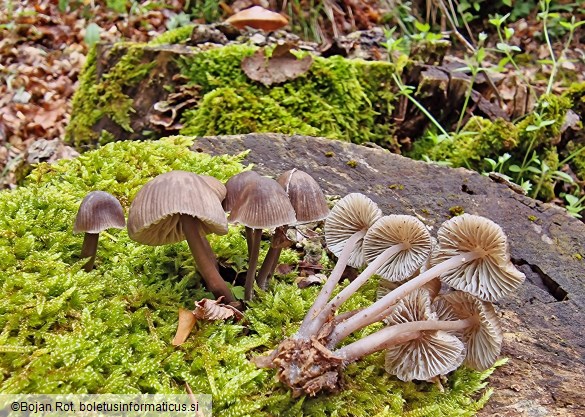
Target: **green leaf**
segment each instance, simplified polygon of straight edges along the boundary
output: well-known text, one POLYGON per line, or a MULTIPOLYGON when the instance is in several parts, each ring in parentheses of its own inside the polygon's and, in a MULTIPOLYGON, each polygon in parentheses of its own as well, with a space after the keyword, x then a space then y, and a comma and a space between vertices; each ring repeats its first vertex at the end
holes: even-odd
POLYGON ((415 21, 414 24, 416 29, 420 32, 429 32, 430 28, 430 25, 427 23, 422 23, 418 21, 415 21))
POLYGON ((91 47, 99 41, 101 32, 102 30, 100 26, 99 26, 95 23, 90 23, 87 27, 84 39, 86 43, 89 47, 91 47))

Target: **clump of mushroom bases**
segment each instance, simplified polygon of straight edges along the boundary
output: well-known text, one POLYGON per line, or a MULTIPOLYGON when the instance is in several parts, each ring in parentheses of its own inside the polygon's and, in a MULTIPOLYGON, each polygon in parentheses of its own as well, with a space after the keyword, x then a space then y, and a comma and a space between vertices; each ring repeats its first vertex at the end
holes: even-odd
POLYGON ((386 349, 386 370, 404 380, 430 379, 450 372, 463 363, 477 370, 485 370, 493 365, 500 351, 502 333, 491 302, 497 300, 515 290, 524 281, 524 275, 513 266, 510 259, 505 235, 499 226, 486 218, 468 214, 448 220, 439 229, 437 246, 433 248, 431 236, 423 224, 414 217, 398 215, 379 217, 379 211, 373 202, 361 194, 351 194, 339 202, 325 223, 326 238, 332 251, 338 253, 339 261, 296 334, 285 340, 270 355, 254 358, 259 367, 277 368, 279 379, 293 389, 293 395, 315 395, 322 391, 336 392, 341 387, 341 371, 349 364, 369 354, 386 349), (391 281, 410 279, 366 308, 334 316, 340 306, 375 273, 391 281), (355 265, 370 263, 359 276, 329 301, 332 290, 338 281, 342 270, 350 261, 355 265), (386 320, 387 327, 342 347, 338 347, 349 334, 381 320, 386 320), (457 290, 439 296, 432 281, 437 278, 457 290))

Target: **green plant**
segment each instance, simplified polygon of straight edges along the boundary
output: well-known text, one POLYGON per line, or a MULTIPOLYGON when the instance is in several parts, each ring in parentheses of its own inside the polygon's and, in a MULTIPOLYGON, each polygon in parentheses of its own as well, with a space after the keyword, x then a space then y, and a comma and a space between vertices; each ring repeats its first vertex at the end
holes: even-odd
POLYGON ((570 215, 577 218, 582 218, 580 213, 585 210, 585 194, 581 197, 571 194, 564 194, 564 198, 567 203, 565 207, 570 215))

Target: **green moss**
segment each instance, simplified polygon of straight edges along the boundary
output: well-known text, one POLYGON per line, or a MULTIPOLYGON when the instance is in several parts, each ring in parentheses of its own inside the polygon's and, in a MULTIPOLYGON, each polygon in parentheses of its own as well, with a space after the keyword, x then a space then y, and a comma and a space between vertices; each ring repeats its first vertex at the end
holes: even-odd
POLYGON ((536 217, 538 216, 533 215, 529 215, 528 217, 528 221, 529 220, 532 222, 536 222, 538 218, 536 217))
POLYGON ((193 29, 195 25, 190 25, 182 26, 168 31, 158 36, 152 40, 147 44, 150 46, 154 46, 168 44, 177 44, 185 41, 190 39, 193 29))
MULTIPOLYGON (((184 393, 184 382, 188 382, 193 391, 213 394, 214 416, 344 416, 471 415, 484 404, 491 391, 484 391, 484 380, 489 374, 460 369, 450 377, 444 393, 431 384, 402 383, 383 372, 383 354, 372 355, 345 369, 345 390, 338 395, 291 399, 289 391, 275 380, 273 371, 256 369, 248 359, 271 350, 284 337, 295 332, 319 288, 297 289, 293 277, 272 281, 269 291, 262 292, 247 311, 245 323, 200 323, 183 346, 174 347, 170 345, 177 323, 178 307, 192 308, 193 302, 208 294, 201 287, 188 249, 185 242, 159 247, 141 245, 129 239, 126 230, 111 230, 100 239, 97 268, 89 274, 81 270, 84 261, 77 258, 84 237, 72 234, 72 224, 81 199, 90 190, 106 190, 115 195, 126 210, 137 191, 146 181, 163 172, 179 169, 213 175, 223 181, 243 169, 240 162, 244 155, 215 157, 189 151, 190 139, 180 136, 152 142, 117 142, 84 154, 75 160, 39 165, 19 189, 0 192, 0 353, 0 391, 4 393, 42 392, 47 393, 184 393)), ((233 228, 227 236, 211 238, 211 243, 222 264, 238 263, 235 259, 246 257, 245 239, 239 229, 233 228)), ((372 281, 350 300, 344 308, 351 309, 369 304, 375 298, 376 282, 372 281)), ((293 262, 296 258, 288 251, 283 251, 285 262, 293 262)), ((361 334, 372 333, 379 325, 362 330, 361 334)))
POLYGON ((130 115, 133 111, 133 98, 127 95, 127 90, 136 85, 147 76, 156 63, 144 63, 140 61, 143 55, 143 44, 134 44, 120 43, 110 51, 112 55, 116 54, 119 46, 127 51, 111 69, 97 81, 97 74, 96 47, 92 48, 89 52, 78 90, 74 96, 72 106, 72 119, 66 130, 66 140, 73 143, 78 147, 94 146, 98 138, 108 140, 114 139, 110 132, 104 133, 94 130, 95 125, 104 118, 108 118, 119 126, 123 131, 132 132, 130 125, 130 115))
POLYGON ((317 130, 291 114, 270 97, 257 97, 246 89, 235 90, 231 88, 218 88, 204 96, 203 101, 197 109, 186 111, 185 116, 186 123, 181 132, 186 135, 203 136, 229 134, 241 134, 266 131, 275 133, 292 134, 317 135, 317 130))
POLYGON ((350 160, 346 163, 349 167, 354 168, 356 168, 358 166, 358 162, 354 160, 350 160))
POLYGON ((233 45, 197 54, 183 59, 181 66, 183 74, 193 83, 201 86, 204 97, 201 106, 186 113, 184 117, 185 127, 180 133, 187 134, 224 134, 262 132, 296 133, 327 137, 360 143, 367 141, 389 144, 393 142, 387 124, 379 123, 382 113, 388 119, 393 107, 394 96, 391 91, 391 86, 380 80, 388 79, 393 70, 390 64, 348 60, 340 57, 322 58, 316 57, 308 73, 286 83, 266 87, 249 79, 241 69, 241 60, 255 51, 252 47, 244 45, 233 45))
MULTIPOLYGON (((254 53, 257 48, 249 45, 232 45, 182 56, 178 63, 181 73, 193 84, 201 87, 202 100, 199 105, 183 114, 184 129, 180 133, 191 135, 261 132, 295 133, 333 138, 357 143, 373 142, 389 147, 397 148, 391 129, 391 116, 395 99, 391 83, 387 82, 395 70, 390 63, 345 59, 337 56, 329 58, 316 57, 308 73, 288 82, 268 87, 249 79, 240 68, 242 59, 254 53)), ((95 50, 88 62, 79 91, 75 96, 72 122, 66 139, 78 146, 94 143, 100 135, 95 126, 103 117, 110 118, 125 131, 131 131, 129 123, 133 100, 124 94, 148 73, 154 63, 142 63, 140 59, 144 45, 122 45, 130 51, 96 84, 95 50)), ((183 40, 190 32, 183 27, 151 42, 148 46, 183 40)))
POLYGON ((493 122, 477 116, 470 118, 459 134, 449 139, 436 143, 429 137, 416 141, 409 155, 416 159, 422 159, 423 155, 427 155, 433 161, 448 161, 453 166, 463 166, 470 169, 481 170, 484 166, 484 158, 512 151, 518 144, 518 130, 513 124, 502 119, 497 119, 493 122))
POLYGON ((464 208, 460 206, 453 206, 449 208, 449 212, 452 217, 463 215, 465 212, 464 208))

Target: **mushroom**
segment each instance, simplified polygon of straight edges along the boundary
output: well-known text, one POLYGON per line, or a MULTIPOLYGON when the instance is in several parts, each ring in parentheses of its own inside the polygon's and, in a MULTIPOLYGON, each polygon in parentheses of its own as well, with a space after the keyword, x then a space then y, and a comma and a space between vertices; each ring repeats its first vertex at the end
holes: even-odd
MULTIPOLYGON (((226 195, 222 202, 222 206, 227 213, 231 211, 245 186, 254 181, 261 175, 254 171, 244 171, 231 177, 225 184, 226 190, 226 195)), ((248 251, 248 258, 250 258, 250 249, 252 246, 252 240, 251 229, 245 228, 248 251)))
POLYGON ((399 302, 387 318, 390 326, 332 352, 337 356, 343 359, 345 363, 350 363, 364 356, 383 349, 388 349, 386 356, 386 368, 389 372, 398 376, 402 380, 409 381, 413 379, 427 380, 435 376, 446 374, 460 366, 465 357, 465 345, 452 333, 469 329, 476 329, 479 319, 475 316, 469 316, 465 319, 456 321, 438 320, 437 314, 432 310, 430 293, 425 289, 418 289, 410 293, 399 302))
POLYGON ((85 233, 81 251, 81 258, 89 258, 83 268, 87 273, 93 269, 97 251, 99 233, 109 228, 114 228, 123 229, 125 226, 125 219, 123 209, 118 200, 112 195, 106 192, 100 191, 92 191, 83 199, 79 208, 73 228, 73 233, 85 233))
POLYGON ((352 321, 361 320, 360 316, 371 317, 378 317, 410 292, 426 284, 434 278, 439 277, 441 281, 455 288, 469 293, 485 301, 495 301, 517 288, 524 281, 525 275, 517 270, 510 261, 506 236, 498 225, 490 220, 480 216, 465 214, 453 218, 443 223, 438 231, 438 247, 431 262, 434 266, 426 270, 414 278, 389 293, 364 310, 352 317, 352 321))
POLYGON ((224 184, 216 178, 212 176, 206 175, 199 175, 216 194, 220 202, 223 202, 227 194, 227 190, 224 184))
POLYGON ((236 13, 227 19, 226 22, 239 29, 244 29, 245 27, 249 27, 269 32, 277 30, 287 25, 288 21, 285 17, 278 13, 273 12, 259 6, 254 6, 236 13))
POLYGON ((360 193, 351 193, 344 197, 334 206, 325 222, 325 237, 328 248, 337 256, 338 260, 326 283, 321 290, 302 323, 298 333, 299 337, 310 337, 318 332, 329 317, 329 312, 322 312, 347 265, 361 267, 365 262, 362 247, 363 239, 371 225, 382 216, 382 212, 372 200, 360 193))
MULTIPOLYGON (((367 268, 354 280, 329 302, 324 309, 334 312, 352 295, 375 273, 389 280, 400 281, 410 276, 425 263, 431 251, 431 236, 424 224, 413 216, 401 215, 388 215, 380 218, 371 226, 364 238, 364 255, 369 264, 367 268)), ((334 346, 354 331, 367 325, 378 321, 384 318, 377 315, 355 314, 339 325, 335 327, 329 338, 330 346, 334 346)))
POLYGON ((259 176, 243 188, 238 199, 232 208, 229 218, 229 222, 243 224, 247 230, 246 235, 252 238, 248 240, 249 258, 249 268, 246 275, 245 290, 245 300, 251 300, 253 296, 253 289, 262 234, 262 229, 270 229, 296 222, 295 214, 292 206, 285 191, 275 180, 259 176))
POLYGON ((455 291, 440 296, 433 303, 438 315, 441 320, 475 320, 474 325, 465 328, 460 331, 467 348, 464 364, 469 367, 479 371, 487 370, 495 363, 500 352, 503 338, 500 322, 496 312, 492 304, 481 300, 467 293, 459 291, 455 291), (440 304, 446 303, 449 307, 440 304))
POLYGON ((455 370, 461 363, 480 371, 488 370, 495 362, 500 351, 503 338, 500 324, 492 304, 478 299, 468 293, 456 291, 438 297, 431 305, 429 292, 424 289, 416 289, 400 301, 387 319, 390 326, 333 352, 337 356, 348 362, 387 347, 386 370, 404 380, 421 379, 425 380, 455 370), (463 336, 466 349, 460 349, 463 345, 453 333, 463 336))
MULTIPOLYGON (((465 345, 455 336, 442 330, 419 331, 414 338, 411 332, 412 339, 399 344, 394 345, 387 349, 385 357, 385 369, 391 374, 404 381, 419 380, 428 380, 436 376, 447 374, 460 366, 465 357, 465 345)), ((437 319, 431 307, 431 294, 422 288, 411 293, 400 302, 386 320, 389 325, 395 325, 405 323, 437 319)))
MULTIPOLYGON (((326 218, 330 212, 324 195, 319 185, 310 175, 305 172, 295 168, 280 175, 277 181, 285 190, 289 198, 295 212, 297 224, 307 223, 320 221, 326 218)), ((274 235, 271 241, 271 245, 261 268, 258 274, 257 281, 260 288, 266 289, 269 279, 274 272, 283 246, 277 247, 274 243, 274 235)))
POLYGON ((228 229, 226 218, 217 195, 204 179, 194 173, 182 171, 172 171, 157 176, 142 187, 136 195, 130 207, 128 219, 128 232, 131 239, 141 243, 154 246, 175 243, 186 239, 198 269, 208 288, 216 298, 223 296, 226 303, 232 303, 236 301, 230 290, 216 268, 216 259, 204 235, 209 233, 226 234, 228 229))

